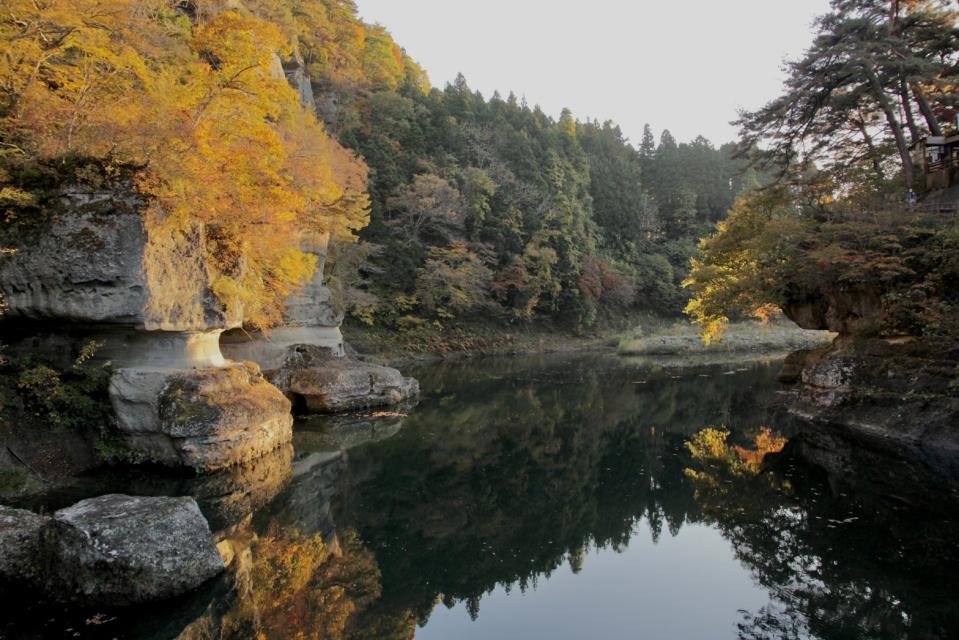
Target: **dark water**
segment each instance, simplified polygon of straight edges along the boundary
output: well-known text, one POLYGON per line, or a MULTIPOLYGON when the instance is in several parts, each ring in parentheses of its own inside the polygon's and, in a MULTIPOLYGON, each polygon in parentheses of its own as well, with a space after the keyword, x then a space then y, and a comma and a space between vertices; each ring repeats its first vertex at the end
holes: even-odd
POLYGON ((96 478, 31 506, 52 509, 105 491, 196 496, 219 538, 236 554, 229 573, 195 593, 169 603, 136 610, 65 611, 21 594, 0 594, 0 637, 207 638, 517 639, 628 638, 666 639, 767 638, 959 638, 956 529, 947 515, 909 511, 892 503, 843 494, 830 479, 782 459, 775 472, 760 471, 757 452, 778 449, 777 435, 793 433, 780 411, 785 399, 774 381, 778 363, 693 367, 655 365, 596 357, 556 357, 537 359, 506 359, 427 366, 416 372, 426 393, 418 406, 393 415, 314 420, 299 423, 293 450, 282 450, 255 465, 202 479, 160 477, 142 472, 96 478))

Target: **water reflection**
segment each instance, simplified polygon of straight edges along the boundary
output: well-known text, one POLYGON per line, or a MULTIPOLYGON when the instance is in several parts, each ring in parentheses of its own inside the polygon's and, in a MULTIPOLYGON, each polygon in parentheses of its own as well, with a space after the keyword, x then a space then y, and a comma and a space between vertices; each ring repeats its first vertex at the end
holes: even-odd
MULTIPOLYGON (((232 569, 199 593, 146 611, 52 612, 36 605, 3 610, 0 634, 10 638, 62 635, 82 637, 407 639, 413 637, 581 637, 587 630, 597 637, 864 638, 959 638, 959 612, 955 611, 956 530, 952 523, 933 513, 918 514, 829 492, 829 484, 780 455, 772 472, 760 464, 762 454, 778 451, 790 429, 782 418, 774 365, 688 367, 586 358, 500 360, 431 366, 418 373, 426 393, 420 405, 395 414, 299 424, 293 456, 282 454, 258 471, 235 470, 230 481, 166 488, 166 492, 199 494, 232 569)), ((130 484, 129 491, 158 492, 157 488, 130 484)))

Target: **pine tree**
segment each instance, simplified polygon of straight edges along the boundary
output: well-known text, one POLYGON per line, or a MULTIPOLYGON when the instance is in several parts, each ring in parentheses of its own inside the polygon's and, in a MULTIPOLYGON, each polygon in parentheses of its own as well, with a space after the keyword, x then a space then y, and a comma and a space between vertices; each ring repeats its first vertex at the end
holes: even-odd
POLYGON ((646 160, 653 158, 656 147, 654 135, 651 127, 648 123, 644 125, 642 139, 639 149, 640 157, 646 160))

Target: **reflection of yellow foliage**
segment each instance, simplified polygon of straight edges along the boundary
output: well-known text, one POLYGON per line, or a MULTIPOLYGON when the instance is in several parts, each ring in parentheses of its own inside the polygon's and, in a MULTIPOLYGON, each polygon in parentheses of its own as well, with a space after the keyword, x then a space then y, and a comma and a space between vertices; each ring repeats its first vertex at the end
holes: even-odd
MULTIPOLYGON (((761 469, 763 460, 767 454, 781 451, 786 443, 786 438, 773 432, 769 427, 763 427, 753 439, 754 447, 749 449, 739 446, 730 446, 727 441, 731 433, 726 429, 706 428, 694 435, 686 445, 694 460, 704 465, 719 468, 735 476, 756 475, 761 469)), ((687 469, 686 475, 695 479, 706 480, 708 476, 703 472, 687 469)))
POLYGON ((254 563, 253 579, 254 601, 261 620, 260 638, 321 638, 336 639, 346 637, 352 618, 381 596, 380 574, 373 555, 365 549, 354 534, 345 535, 339 547, 325 543, 320 535, 306 536, 296 531, 281 530, 260 538, 253 547, 254 563))

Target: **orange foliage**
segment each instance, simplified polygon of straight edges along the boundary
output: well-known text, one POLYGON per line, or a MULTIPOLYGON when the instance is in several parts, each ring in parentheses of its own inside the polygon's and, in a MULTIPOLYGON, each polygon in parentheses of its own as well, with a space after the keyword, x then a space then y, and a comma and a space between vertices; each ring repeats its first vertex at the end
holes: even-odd
POLYGON ((254 602, 260 615, 261 632, 258 637, 325 638, 332 639, 345 638, 351 621, 381 596, 380 573, 373 554, 363 547, 355 535, 345 534, 341 548, 325 543, 320 535, 306 536, 294 530, 285 532, 274 531, 258 540, 253 547, 253 588, 254 602))
POLYGON ((359 19, 355 3, 351 0, 246 0, 246 4, 255 13, 281 26, 284 35, 290 42, 294 42, 311 76, 335 84, 379 90, 396 88, 408 80, 426 91, 430 88, 427 75, 405 52, 382 26, 366 24, 359 19))
POLYGON ((759 320, 764 325, 768 325, 775 319, 782 317, 783 313, 779 306, 767 303, 759 306, 752 311, 752 316, 759 320))
POLYGON ((166 0, 5 0, 0 20, 0 136, 4 168, 74 157, 100 159, 113 166, 138 168, 137 188, 155 200, 159 213, 150 217, 151 224, 176 226, 197 218, 210 228, 210 258, 219 275, 213 289, 226 304, 240 304, 250 323, 263 326, 278 321, 283 298, 314 274, 315 258, 299 251, 298 235, 304 231, 325 231, 344 238, 368 222, 365 164, 327 135, 312 113, 305 111, 282 73, 272 72, 276 53, 288 53, 289 44, 275 24, 238 10, 213 11, 214 3, 204 3, 203 18, 193 22, 176 9, 182 3, 166 0))
POLYGON ((742 461, 752 470, 757 471, 761 468, 764 459, 767 454, 781 452, 787 443, 787 439, 779 434, 773 433, 771 429, 764 426, 754 438, 754 448, 749 449, 739 446, 734 447, 736 453, 742 461))

